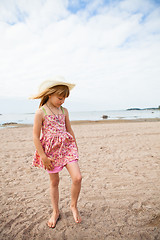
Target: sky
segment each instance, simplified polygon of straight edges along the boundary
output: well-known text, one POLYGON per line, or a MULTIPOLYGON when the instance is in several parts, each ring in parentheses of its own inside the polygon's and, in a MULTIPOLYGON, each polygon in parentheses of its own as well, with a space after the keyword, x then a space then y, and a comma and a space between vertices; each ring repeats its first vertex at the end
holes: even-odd
POLYGON ((34 100, 27 100, 32 95, 37 93, 38 87, 42 81, 58 76, 64 76, 66 80, 77 85, 71 92, 70 96, 66 101, 66 106, 73 111, 104 110, 117 110, 136 107, 142 108, 149 107, 159 107, 160 101, 160 0, 45 0, 0 0, 0 102, 0 113, 14 111, 32 112, 38 106, 38 102, 34 100))

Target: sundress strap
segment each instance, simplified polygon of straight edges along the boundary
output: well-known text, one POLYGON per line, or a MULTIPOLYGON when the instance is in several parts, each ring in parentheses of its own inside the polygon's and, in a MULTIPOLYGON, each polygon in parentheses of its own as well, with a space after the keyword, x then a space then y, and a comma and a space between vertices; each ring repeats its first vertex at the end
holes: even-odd
MULTIPOLYGON (((43 112, 44 110, 45 115, 47 115, 46 111, 44 107, 42 107, 43 112)), ((64 112, 64 108, 61 106, 62 113, 65 114, 64 112)))
POLYGON ((61 106, 62 113, 65 114, 64 112, 64 108, 61 106))
POLYGON ((46 111, 43 106, 42 109, 44 111, 45 115, 47 115, 46 111))

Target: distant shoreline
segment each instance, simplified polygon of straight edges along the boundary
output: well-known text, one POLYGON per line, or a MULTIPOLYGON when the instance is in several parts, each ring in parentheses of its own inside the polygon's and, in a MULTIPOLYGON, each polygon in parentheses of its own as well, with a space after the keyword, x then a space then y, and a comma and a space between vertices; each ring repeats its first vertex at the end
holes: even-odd
MULTIPOLYGON (((84 125, 101 124, 108 124, 125 123, 132 123, 143 122, 141 123, 146 122, 160 122, 160 118, 145 118, 141 119, 120 119, 104 120, 81 120, 71 121, 71 125, 84 125)), ((16 128, 23 127, 33 127, 33 124, 27 124, 11 123, 6 123, 1 125, 0 124, 0 128, 7 128, 18 127, 16 128)))
POLYGON ((130 109, 126 109, 126 111, 139 110, 137 111, 142 110, 160 110, 160 108, 142 108, 144 109, 138 108, 128 108, 130 109))
MULTIPOLYGON (((128 121, 143 121, 143 119, 148 119, 153 118, 155 119, 160 118, 160 111, 159 109, 151 110, 149 108, 145 110, 139 110, 135 107, 133 111, 132 109, 117 111, 100 111, 74 112, 70 112, 69 117, 70 115, 70 120, 74 123, 72 124, 76 124, 79 122, 82 124, 92 122, 90 123, 98 122, 102 123, 109 122, 114 122, 119 121, 117 122, 128 121)), ((22 124, 33 124, 34 122, 34 114, 5 114, 0 116, 0 126, 7 127, 19 124, 22 126, 22 124)))

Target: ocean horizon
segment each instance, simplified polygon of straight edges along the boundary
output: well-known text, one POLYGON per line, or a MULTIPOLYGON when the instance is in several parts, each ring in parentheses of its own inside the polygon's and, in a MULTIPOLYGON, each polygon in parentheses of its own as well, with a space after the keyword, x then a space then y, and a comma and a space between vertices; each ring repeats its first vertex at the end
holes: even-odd
MULTIPOLYGON (((72 121, 84 121, 82 120, 96 121, 103 120, 103 116, 107 116, 106 122, 108 120, 124 119, 128 120, 141 119, 146 118, 144 119, 155 118, 160 118, 160 110, 156 109, 152 110, 128 110, 130 111, 124 110, 116 110, 96 111, 88 111, 70 112, 69 114, 71 122, 72 121)), ((13 123, 20 124, 33 124, 34 120, 34 113, 13 113, 11 114, 1 114, 0 117, 0 125, 3 126, 3 124, 13 123)))

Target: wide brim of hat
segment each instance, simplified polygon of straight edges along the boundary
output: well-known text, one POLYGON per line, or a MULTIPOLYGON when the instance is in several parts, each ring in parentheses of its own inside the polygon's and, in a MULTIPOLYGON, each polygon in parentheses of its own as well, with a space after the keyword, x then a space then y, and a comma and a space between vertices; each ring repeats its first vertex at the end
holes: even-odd
POLYGON ((41 93, 46 90, 55 86, 62 85, 64 85, 68 87, 70 91, 71 90, 75 87, 75 84, 66 82, 64 81, 49 80, 45 80, 47 81, 41 82, 43 83, 39 86, 38 93, 41 93))

